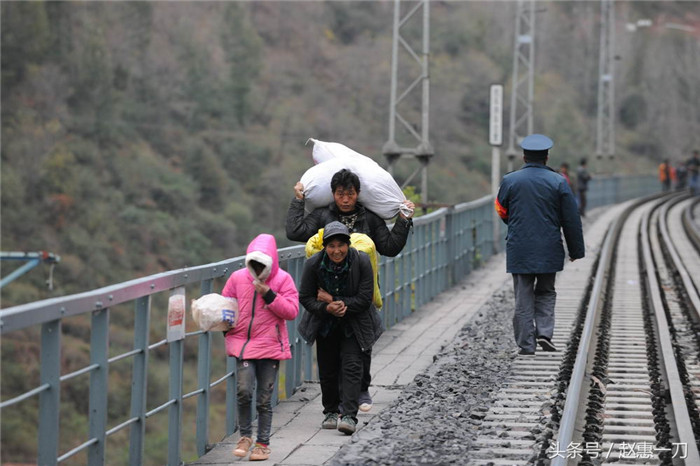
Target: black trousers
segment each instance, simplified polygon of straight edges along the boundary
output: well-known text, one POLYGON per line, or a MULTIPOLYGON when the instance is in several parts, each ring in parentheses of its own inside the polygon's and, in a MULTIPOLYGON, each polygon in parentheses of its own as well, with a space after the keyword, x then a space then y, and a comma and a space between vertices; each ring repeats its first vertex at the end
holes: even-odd
POLYGON ((358 408, 358 400, 361 388, 365 356, 354 335, 346 336, 343 326, 337 326, 325 337, 318 336, 316 340, 317 348, 317 356, 324 414, 331 412, 338 412, 338 406, 342 402, 343 415, 349 415, 356 419, 358 408))
POLYGON ((371 383, 371 375, 370 371, 371 367, 371 359, 372 353, 371 355, 372 350, 371 349, 363 353, 363 371, 361 387, 361 392, 369 392, 369 387, 371 383))

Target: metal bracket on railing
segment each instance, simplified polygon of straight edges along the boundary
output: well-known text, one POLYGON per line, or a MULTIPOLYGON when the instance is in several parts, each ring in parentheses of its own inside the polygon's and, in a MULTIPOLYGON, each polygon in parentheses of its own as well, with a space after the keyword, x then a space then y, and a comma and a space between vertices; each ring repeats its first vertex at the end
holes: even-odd
POLYGON ((37 252, 0 252, 0 260, 23 260, 27 262, 5 277, 0 280, 0 288, 1 288, 28 272, 43 262, 51 265, 49 272, 49 278, 47 282, 49 290, 53 290, 53 269, 56 263, 60 262, 60 256, 44 251, 37 252))

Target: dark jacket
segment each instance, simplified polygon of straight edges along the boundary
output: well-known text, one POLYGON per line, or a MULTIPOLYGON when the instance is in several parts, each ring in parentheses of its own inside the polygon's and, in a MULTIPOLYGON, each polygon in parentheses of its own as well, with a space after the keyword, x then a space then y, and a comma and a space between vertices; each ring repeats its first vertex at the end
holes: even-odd
MULTIPOLYGON (((373 275, 370 260, 368 255, 353 248, 349 248, 348 258, 350 262, 350 267, 347 286, 348 296, 338 296, 333 298, 343 301, 347 307, 346 313, 342 318, 351 329, 363 351, 369 351, 382 333, 383 329, 377 312, 372 303, 373 289, 373 275)), ((305 309, 298 330, 301 336, 310 344, 315 341, 319 329, 323 321, 335 318, 326 310, 327 304, 317 300, 317 292, 321 282, 320 273, 320 262, 325 253, 324 249, 307 260, 304 266, 299 294, 300 302, 305 309)))
MULTIPOLYGON (((358 217, 350 233, 363 233, 368 235, 374 242, 378 253, 385 256, 393 257, 399 254, 405 245, 412 223, 411 219, 398 218, 391 230, 389 230, 384 220, 358 203, 357 207, 358 217)), ((339 221, 340 213, 335 203, 331 203, 328 207, 318 208, 305 217, 304 215, 305 201, 294 198, 289 206, 286 222, 286 235, 289 240, 305 242, 332 221, 339 221)))
POLYGON ((584 257, 585 251, 582 228, 575 199, 566 179, 544 164, 527 163, 520 169, 504 176, 499 189, 496 202, 496 209, 500 217, 508 226, 506 239, 507 273, 522 274, 552 273, 563 270, 565 255, 561 234, 563 229, 570 258, 577 259, 584 257))

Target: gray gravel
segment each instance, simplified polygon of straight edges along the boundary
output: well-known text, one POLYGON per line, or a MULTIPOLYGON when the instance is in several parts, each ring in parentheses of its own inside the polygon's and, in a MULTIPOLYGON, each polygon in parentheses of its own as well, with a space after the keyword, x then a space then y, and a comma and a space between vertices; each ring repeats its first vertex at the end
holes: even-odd
POLYGON ((331 459, 330 464, 403 464, 407 465, 464 464, 468 459, 468 452, 483 419, 511 368, 516 348, 512 334, 512 321, 513 299, 512 290, 501 290, 494 294, 491 298, 460 331, 453 341, 434 356, 434 364, 405 387, 398 399, 361 430, 331 459))

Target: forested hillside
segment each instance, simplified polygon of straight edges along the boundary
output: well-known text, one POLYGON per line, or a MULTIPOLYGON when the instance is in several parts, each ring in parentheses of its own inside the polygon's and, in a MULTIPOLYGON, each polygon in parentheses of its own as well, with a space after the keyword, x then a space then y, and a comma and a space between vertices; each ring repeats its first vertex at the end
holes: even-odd
MULTIPOLYGON (((61 256, 51 292, 46 288, 47 267, 38 267, 1 290, 2 307, 83 291, 167 270, 208 263, 243 254, 245 246, 256 233, 272 232, 285 247, 284 220, 293 185, 312 163, 307 138, 341 142, 385 164, 380 151, 388 136, 393 1, 115 2, 2 2, 1 250, 6 251, 49 251, 61 256)), ((430 202, 455 203, 482 197, 490 188, 490 156, 487 131, 489 85, 503 82, 509 104, 515 2, 432 1, 431 5, 430 138, 436 154, 429 168, 430 202)), ((700 51, 697 34, 664 26, 672 22, 700 29, 696 2, 617 2, 616 116, 617 156, 593 167, 598 171, 628 173, 651 172, 662 158, 682 159, 700 144, 700 51), (651 18, 653 27, 629 31, 624 24, 651 18)), ((594 155, 598 67, 598 2, 538 2, 536 43, 535 130, 553 137, 552 165, 594 155)), ((3 341, 2 391, 4 395, 35 387, 38 334, 21 334, 3 341)), ((3 416, 3 461, 33 461, 35 406, 20 415, 3 416)), ((62 440, 85 439, 86 384, 62 394, 62 440)), ((68 350, 61 357, 67 369, 89 362, 89 322, 68 322, 64 328, 68 350)), ((128 369, 110 371, 110 422, 129 397, 128 369)), ((111 345, 131 345, 128 318, 115 312, 111 345)), ((168 391, 166 363, 154 367, 148 398, 168 391)), ((159 448, 149 449, 149 464, 163 464, 165 432, 159 448)), ((409 161, 398 164, 396 178, 401 183, 415 168, 409 161)), ((420 32, 420 19, 403 33, 420 32)), ((3 262, 3 276, 14 268, 3 262)), ((405 86, 415 75, 401 77, 405 86)))
MULTIPOLYGON (((4 306, 89 289, 169 269, 206 263, 239 254, 252 235, 262 231, 274 233, 284 246, 283 221, 294 183, 311 163, 307 137, 341 142, 382 162, 381 147, 387 138, 393 2, 2 2, 2 249, 8 251, 48 250, 61 256, 53 293, 45 288, 46 271, 39 268, 1 291, 4 306)), ((430 201, 451 203, 475 198, 487 192, 490 160, 486 132, 489 84, 510 81, 513 49, 514 2, 433 2, 431 9, 431 141, 437 153, 429 170, 430 201)), ((608 169, 627 171, 649 169, 663 156, 681 157, 698 141, 698 44, 691 35, 659 28, 627 33, 623 23, 649 17, 656 21, 698 22, 691 2, 642 2, 618 5, 618 88, 618 157, 608 169)), ((597 2, 543 2, 537 17, 535 129, 552 135, 557 144, 553 159, 573 161, 594 152, 598 57, 597 2)), ((414 169, 408 161, 398 167, 399 181, 414 169)))

